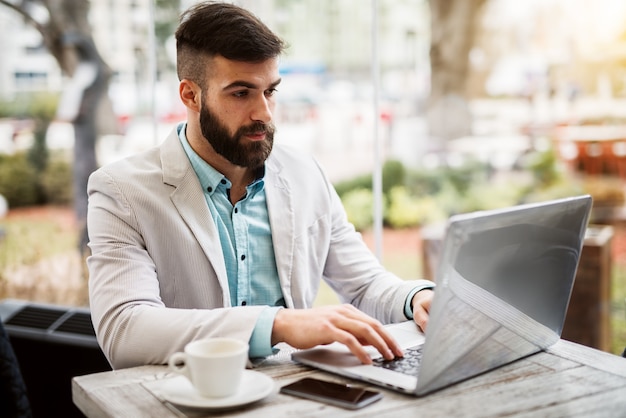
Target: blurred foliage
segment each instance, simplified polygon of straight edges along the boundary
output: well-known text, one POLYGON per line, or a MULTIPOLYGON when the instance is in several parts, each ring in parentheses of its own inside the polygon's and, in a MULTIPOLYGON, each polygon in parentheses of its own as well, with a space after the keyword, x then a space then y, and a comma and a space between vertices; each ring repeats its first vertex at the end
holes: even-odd
MULTIPOLYGON (((401 162, 394 160, 388 160, 383 164, 382 173, 382 190, 384 195, 388 195, 390 190, 397 186, 405 185, 407 170, 401 162)), ((339 196, 343 198, 345 194, 355 189, 366 189, 372 191, 372 175, 368 174, 362 175, 337 183, 334 186, 339 196)))
POLYGON ((399 228, 408 227, 441 221, 446 219, 447 215, 440 206, 434 197, 430 196, 426 196, 418 197, 410 195, 407 188, 403 186, 396 186, 389 192, 390 200, 389 207, 385 214, 385 219, 386 223, 394 227, 399 228))
POLYGON ((372 175, 361 175, 348 180, 345 180, 334 184, 336 191, 342 200, 344 200, 346 194, 354 190, 361 189, 372 191, 372 175))
POLYGON ((460 202, 456 212, 462 213, 492 209, 516 205, 522 202, 524 188, 518 184, 513 184, 509 182, 484 182, 474 184, 469 188, 460 202))
POLYGON ((167 44, 173 35, 179 23, 179 16, 181 8, 180 0, 156 0, 154 8, 154 30, 157 41, 157 52, 158 68, 175 68, 172 58, 168 56, 168 46, 167 44))
POLYGON ((33 145, 24 153, 19 153, 9 156, 0 154, 0 194, 6 198, 10 207, 16 207, 47 203, 64 204, 71 202, 72 178, 71 164, 60 156, 51 162, 51 156, 46 143, 46 136, 49 125, 55 116, 59 99, 59 95, 55 93, 25 93, 16 96, 14 100, 0 102, 0 117, 32 121, 33 145))
POLYGON ((471 161, 460 167, 449 167, 443 166, 433 169, 425 169, 415 170, 407 173, 407 179, 406 184, 409 189, 410 193, 418 195, 427 194, 436 194, 446 189, 450 189, 448 193, 453 191, 461 195, 465 194, 471 185, 477 182, 481 182, 488 177, 489 169, 487 165, 480 163, 471 161))
POLYGON ((29 161, 24 153, 10 155, 0 155, 0 195, 4 196, 8 202, 9 207, 29 206, 40 203, 39 198, 37 175, 36 171, 29 161))
MULTIPOLYGON (((615 185, 608 179, 599 179, 597 183, 572 176, 561 167, 553 150, 531 152, 521 159, 515 170, 508 172, 496 172, 489 165, 473 161, 457 167, 445 166, 432 169, 410 170, 397 161, 387 161, 383 168, 383 196, 385 204, 383 217, 386 225, 395 228, 418 226, 441 221, 454 214, 493 209, 531 202, 543 201, 588 193, 593 196, 595 202, 602 201, 618 202, 621 196, 623 203, 623 188, 617 179, 615 185)), ((370 175, 363 175, 337 184, 336 188, 347 209, 349 219, 359 231, 369 228, 373 223, 372 206, 372 180, 370 175)))
POLYGON ((180 0, 155 0, 155 34, 160 43, 164 44, 167 40, 175 31, 179 22, 180 4, 180 0))
POLYGON ((25 153, 18 153, 13 155, 0 155, 0 194, 6 198, 9 208, 29 206, 41 204, 66 204, 72 201, 72 171, 71 164, 61 156, 55 157, 41 174, 37 172, 25 153))
POLYGON ((348 219, 355 227, 358 230, 363 230, 372 225, 373 221, 373 194, 371 190, 366 188, 357 188, 344 193, 342 200, 348 219))
POLYGON ((595 176, 582 179, 581 184, 582 189, 593 196, 594 202, 594 206, 618 206, 623 205, 625 201, 624 190, 624 183, 619 177, 595 176))
POLYGON ((66 159, 61 156, 56 156, 50 160, 48 165, 41 175, 40 182, 44 197, 46 203, 60 205, 69 205, 72 201, 73 196, 72 191, 72 166, 66 159))
POLYGON ((525 168, 533 174, 536 183, 543 185, 550 185, 559 181, 562 174, 559 169, 557 156, 553 149, 546 150, 548 151, 531 153, 527 155, 524 161, 525 168))
POLYGON ((401 186, 405 184, 406 176, 406 170, 404 166, 401 162, 393 160, 389 160, 384 163, 382 170, 382 188, 383 194, 388 197, 391 190, 398 186, 401 186))
POLYGON ((59 99, 59 93, 43 92, 38 92, 34 93, 21 93, 10 101, 0 101, 0 118, 34 119, 38 119, 51 121, 55 116, 59 99))
POLYGON ((584 183, 579 181, 574 181, 565 177, 560 177, 555 182, 533 189, 527 190, 523 197, 523 203, 539 202, 551 199, 555 199, 584 194, 588 193, 593 195, 595 193, 591 190, 587 190, 584 186, 584 183))

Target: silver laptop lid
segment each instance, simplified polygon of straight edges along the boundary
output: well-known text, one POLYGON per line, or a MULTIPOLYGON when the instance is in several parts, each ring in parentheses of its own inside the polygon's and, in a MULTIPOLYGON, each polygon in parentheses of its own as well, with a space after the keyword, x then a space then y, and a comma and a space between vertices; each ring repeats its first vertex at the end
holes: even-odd
POLYGON ((500 366, 546 348, 560 338, 584 238, 592 202, 590 196, 575 197, 488 211, 457 215, 450 218, 436 276, 437 288, 432 306, 416 394, 424 394, 500 366))

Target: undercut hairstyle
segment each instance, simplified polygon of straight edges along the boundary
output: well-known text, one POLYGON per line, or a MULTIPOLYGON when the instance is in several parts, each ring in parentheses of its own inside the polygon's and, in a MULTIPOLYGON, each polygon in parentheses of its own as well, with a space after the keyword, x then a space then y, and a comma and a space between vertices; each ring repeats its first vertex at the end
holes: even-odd
POLYGON ((259 19, 246 9, 227 3, 210 1, 197 4, 191 7, 181 15, 180 24, 175 33, 177 53, 177 71, 179 80, 188 79, 204 88, 206 73, 210 59, 216 56, 221 56, 230 60, 254 63, 277 57, 283 52, 286 44, 276 35, 259 19))

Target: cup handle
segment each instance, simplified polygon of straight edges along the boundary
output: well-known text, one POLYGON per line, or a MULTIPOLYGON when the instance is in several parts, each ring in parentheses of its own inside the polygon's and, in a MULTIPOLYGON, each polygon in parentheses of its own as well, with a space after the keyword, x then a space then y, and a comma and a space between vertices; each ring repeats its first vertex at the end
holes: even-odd
POLYGON ((183 374, 188 378, 190 378, 187 364, 186 359, 186 354, 183 352, 176 352, 169 357, 168 364, 169 369, 177 373, 183 374))

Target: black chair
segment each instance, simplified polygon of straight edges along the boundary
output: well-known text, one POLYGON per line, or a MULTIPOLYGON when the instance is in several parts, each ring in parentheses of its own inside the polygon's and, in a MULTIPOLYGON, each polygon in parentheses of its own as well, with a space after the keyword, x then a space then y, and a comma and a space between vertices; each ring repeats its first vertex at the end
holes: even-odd
POLYGON ((27 418, 32 417, 32 412, 26 388, 19 365, 8 336, 1 320, 0 322, 0 416, 10 418, 27 418))
POLYGON ((622 354, 622 357, 626 358, 626 348, 625 348, 622 354))

